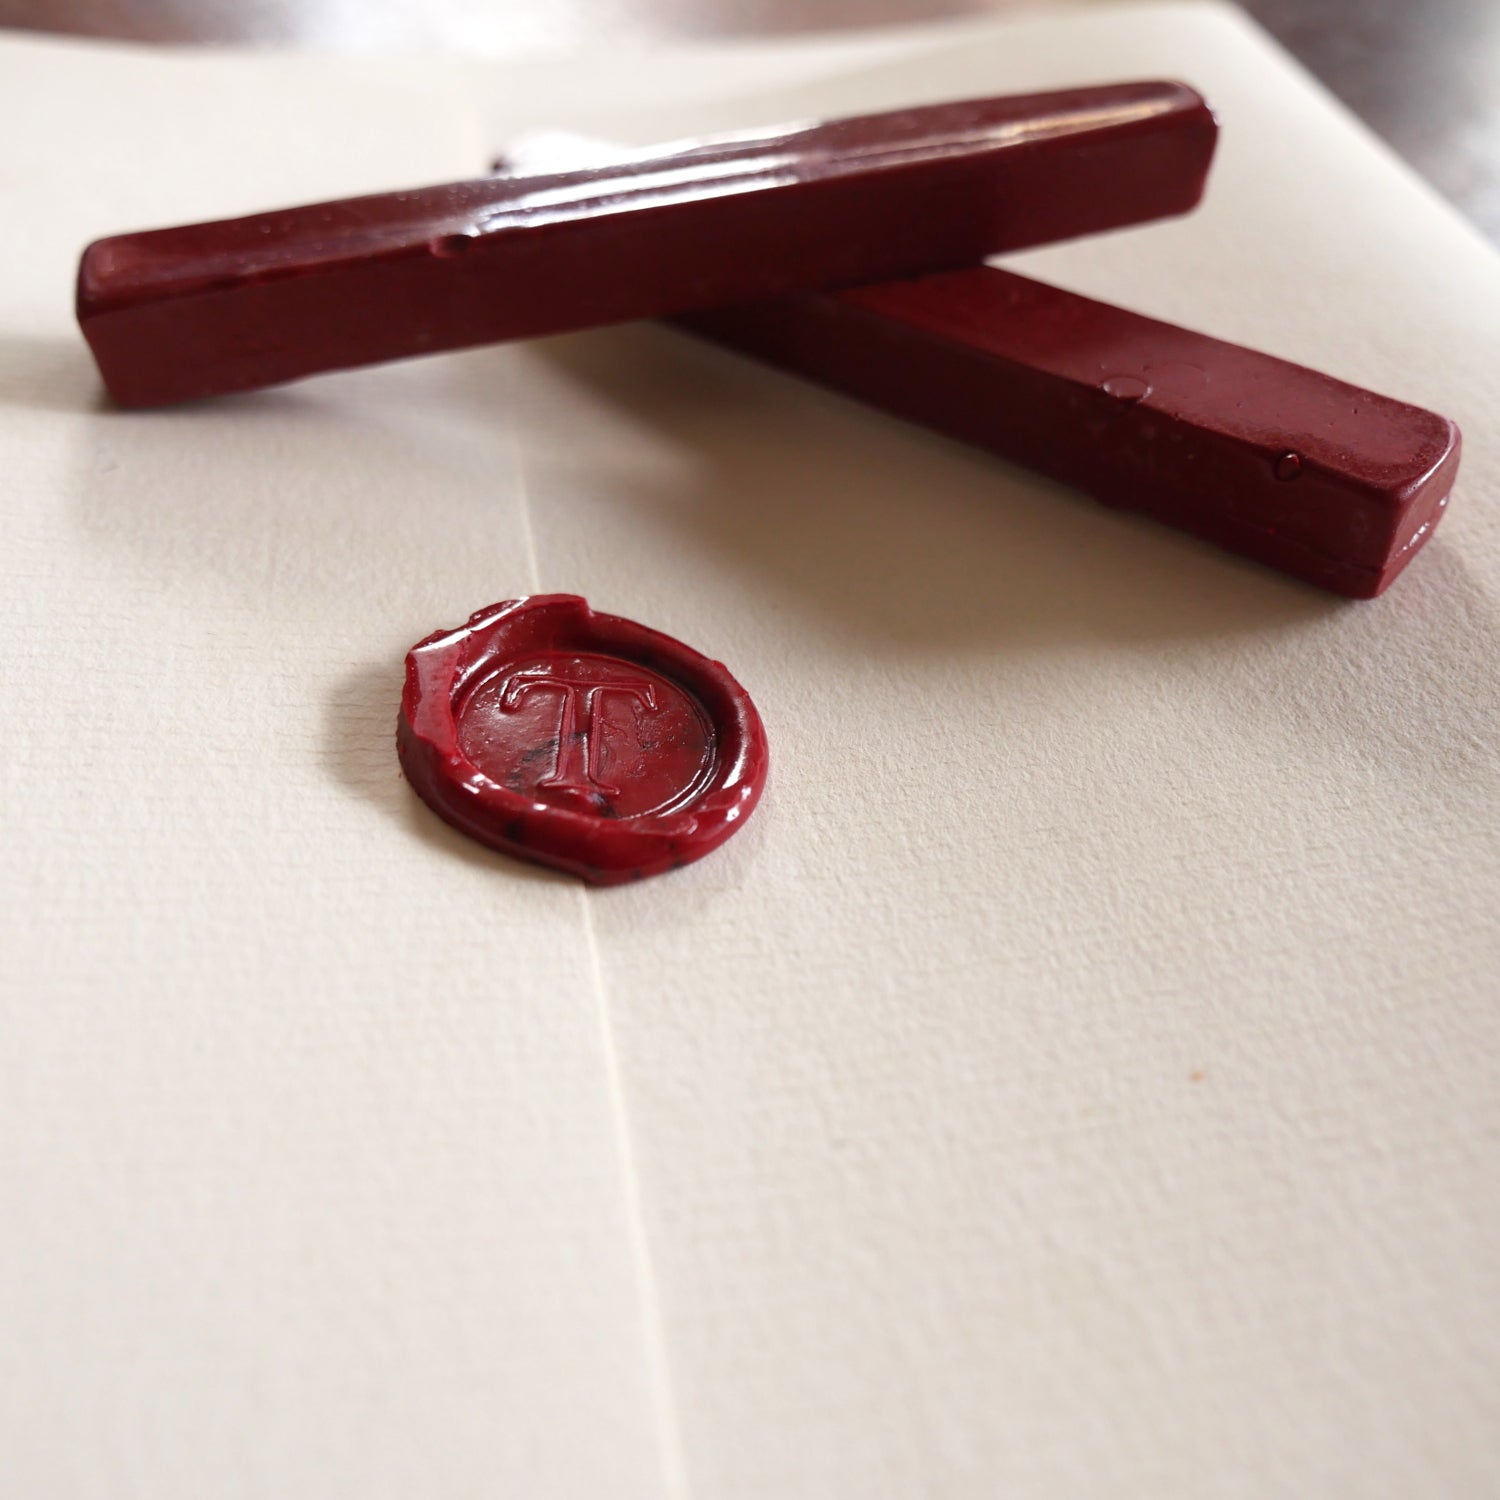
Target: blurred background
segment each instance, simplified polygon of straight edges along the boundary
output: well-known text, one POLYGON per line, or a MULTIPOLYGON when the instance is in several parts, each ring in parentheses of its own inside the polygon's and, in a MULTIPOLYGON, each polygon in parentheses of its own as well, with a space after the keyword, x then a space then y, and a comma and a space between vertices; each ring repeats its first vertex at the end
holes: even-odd
MULTIPOLYGON (((1045 0, 0 0, 0 26, 169 44, 243 44, 357 51, 460 51, 502 55, 627 42, 778 35, 888 26, 1045 9, 1045 0)), ((1500 242, 1500 0, 1244 0, 1241 6, 1490 236, 1500 242)))

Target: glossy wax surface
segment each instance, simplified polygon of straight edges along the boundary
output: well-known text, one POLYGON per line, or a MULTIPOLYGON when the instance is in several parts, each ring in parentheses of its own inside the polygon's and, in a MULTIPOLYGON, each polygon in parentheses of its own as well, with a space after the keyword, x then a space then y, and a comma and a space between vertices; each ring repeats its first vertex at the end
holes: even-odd
POLYGON ((100 240, 83 253, 77 286, 77 315, 112 396, 122 405, 154 405, 273 384, 313 373, 452 348, 913 274, 972 263, 991 254, 1186 212, 1200 197, 1217 136, 1213 116, 1198 94, 1178 83, 1142 82, 930 106, 643 152, 579 170, 528 177, 494 177, 100 240))
POLYGON ((502 662, 465 693, 455 712, 460 751, 487 779, 534 800, 617 818, 634 818, 668 811, 690 798, 712 773, 716 755, 715 734, 700 705, 670 679, 637 663, 594 653, 552 650, 502 662))
POLYGON ((974 269, 700 314, 681 320, 690 329, 1082 489, 1107 504, 1138 511, 1329 590, 1353 597, 1373 597, 1386 587, 1430 536, 1447 503, 1461 453, 1458 429, 1448 418, 1278 359, 994 268, 974 269))
POLYGON ((764 784, 768 760, 764 731, 749 697, 722 666, 664 635, 618 617, 594 613, 578 596, 556 595, 509 601, 476 613, 465 627, 432 635, 410 652, 398 728, 398 753, 408 781, 441 818, 491 847, 607 885, 657 874, 700 858, 728 838, 752 812, 764 784))

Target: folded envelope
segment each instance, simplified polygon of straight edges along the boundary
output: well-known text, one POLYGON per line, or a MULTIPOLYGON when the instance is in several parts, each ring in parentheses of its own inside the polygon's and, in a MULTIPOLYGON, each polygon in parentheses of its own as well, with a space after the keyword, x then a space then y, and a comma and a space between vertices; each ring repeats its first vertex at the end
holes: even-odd
POLYGON ((0 504, 4 514, 0 1124, 6 1495, 311 1496, 841 1500, 1484 1493, 1500 1457, 1486 1402, 1500 1375, 1496 1206, 1500 579, 1500 273, 1494 251, 1234 13, 1205 5, 1124 6, 875 37, 490 64, 161 53, 10 37, 0 44, 0 195, 13 236, 0 298, 0 504), (636 142, 1123 77, 1184 77, 1214 101, 1224 131, 1207 202, 1190 218, 1008 259, 1006 268, 1453 415, 1468 446, 1449 519, 1395 589, 1352 606, 661 327, 633 327, 371 369, 175 411, 108 410, 72 320, 70 271, 100 234, 464 177, 538 125, 636 142), (721 658, 757 699, 772 745, 772 779, 753 823, 709 860, 649 884, 598 894, 500 860, 448 833, 402 784, 392 742, 405 648, 496 598, 575 591, 721 658))

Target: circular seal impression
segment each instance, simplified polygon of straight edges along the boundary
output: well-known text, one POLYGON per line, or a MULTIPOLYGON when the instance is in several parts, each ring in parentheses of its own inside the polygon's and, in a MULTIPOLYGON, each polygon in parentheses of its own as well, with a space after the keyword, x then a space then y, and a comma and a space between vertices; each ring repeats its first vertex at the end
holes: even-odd
POLYGON ((750 816, 763 788, 768 762, 765 732, 749 696, 721 664, 654 630, 622 618, 594 612, 579 595, 541 595, 498 603, 474 614, 464 627, 431 635, 408 653, 397 740, 400 763, 412 787, 438 815, 467 835, 497 850, 572 872, 596 884, 614 884, 658 874, 698 859, 726 840, 750 816))

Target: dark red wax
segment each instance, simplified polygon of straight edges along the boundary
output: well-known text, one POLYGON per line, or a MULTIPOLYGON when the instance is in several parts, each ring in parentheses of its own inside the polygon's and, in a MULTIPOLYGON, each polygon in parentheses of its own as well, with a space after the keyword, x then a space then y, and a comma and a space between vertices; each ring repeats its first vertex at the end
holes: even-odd
POLYGON ((723 842, 750 816, 763 788, 768 763, 764 730, 749 697, 724 667, 672 639, 628 620, 595 612, 578 596, 552 595, 507 601, 476 613, 465 627, 432 635, 410 651, 398 728, 398 754, 409 783, 440 817, 489 847, 571 872, 597 884, 612 884, 657 874, 700 858, 723 842))
POLYGON ((1459 463, 1460 433, 1449 419, 1281 360, 997 269, 976 267, 910 280, 693 314, 681 326, 1072 485, 1109 505, 1132 509, 1339 594, 1365 599, 1381 593, 1427 539, 1442 515, 1459 463))
POLYGON ((310 374, 447 349, 972 264, 987 255, 1185 212, 1200 198, 1217 135, 1213 116, 1197 93, 1177 83, 1142 82, 925 107, 676 148, 648 148, 633 159, 562 173, 477 180, 103 239, 86 249, 79 269, 77 315, 112 397, 124 406, 149 406, 274 384, 310 374))

